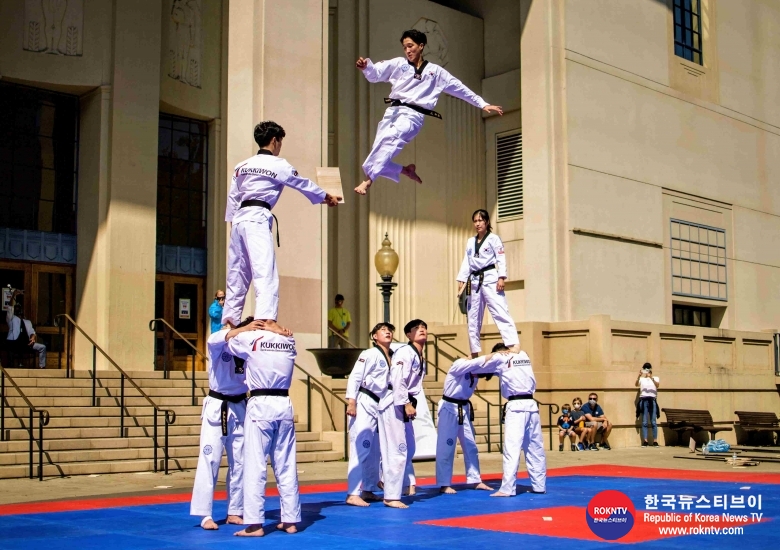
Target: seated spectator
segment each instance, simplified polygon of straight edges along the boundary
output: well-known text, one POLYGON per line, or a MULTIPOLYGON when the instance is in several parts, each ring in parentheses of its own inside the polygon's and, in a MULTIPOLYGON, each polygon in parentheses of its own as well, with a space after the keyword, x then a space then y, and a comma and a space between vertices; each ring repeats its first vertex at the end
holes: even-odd
POLYGON ((635 386, 640 388, 640 394, 636 409, 637 417, 642 416, 642 447, 648 447, 648 423, 652 425, 653 446, 658 448, 657 435, 657 419, 660 415, 660 410, 657 404, 657 394, 660 383, 660 378, 652 376, 652 365, 649 363, 645 363, 642 368, 636 381, 635 386))
POLYGON ((21 294, 21 291, 16 290, 13 295, 11 302, 6 308, 6 319, 8 327, 7 343, 9 352, 32 350, 38 354, 39 368, 46 368, 46 346, 37 342, 37 337, 30 320, 24 319, 22 305, 16 301, 17 296, 21 294))
POLYGON ((557 422, 559 429, 559 451, 563 451, 565 437, 569 436, 571 443, 571 450, 576 452, 577 448, 575 444, 577 436, 575 432, 575 427, 570 414, 571 408, 569 404, 564 404, 562 407, 562 413, 557 422))
POLYGON ((582 406, 582 401, 579 397, 575 397, 572 402, 574 410, 570 413, 575 428, 575 432, 579 437, 579 441, 576 448, 580 451, 584 451, 588 450, 590 428, 586 427, 586 421, 584 414, 581 410, 582 406))
POLYGON ((585 416, 586 420, 586 426, 590 428, 589 439, 589 450, 599 450, 595 442, 595 438, 598 432, 602 434, 602 438, 600 448, 608 450, 612 450, 607 440, 612 429, 612 424, 606 417, 602 408, 597 404, 598 398, 597 393, 590 393, 588 402, 584 404, 581 410, 585 416))

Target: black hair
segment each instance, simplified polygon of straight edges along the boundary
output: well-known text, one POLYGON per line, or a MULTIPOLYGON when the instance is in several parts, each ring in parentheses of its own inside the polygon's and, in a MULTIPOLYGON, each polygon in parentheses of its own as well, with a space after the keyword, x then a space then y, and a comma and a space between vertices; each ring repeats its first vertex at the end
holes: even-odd
POLYGON ((498 342, 500 343, 495 344, 492 349, 492 353, 500 352, 501 351, 505 351, 509 349, 503 342, 498 342))
POLYGON ((487 230, 488 232, 492 232, 492 226, 490 220, 490 216, 488 212, 484 209, 478 209, 472 214, 471 219, 473 223, 474 219, 478 214, 486 222, 487 230))
POLYGON ((421 31, 415 29, 411 29, 403 32, 402 36, 400 40, 401 44, 407 38, 411 39, 415 44, 426 46, 427 44, 427 37, 425 33, 421 31))
POLYGON ((277 138, 277 140, 282 140, 286 134, 283 128, 278 124, 272 121, 263 121, 255 126, 254 131, 254 140, 260 148, 268 146, 271 142, 273 138, 277 138))
POLYGON ((404 334, 408 334, 414 329, 422 325, 427 331, 427 324, 423 320, 419 319, 415 319, 408 322, 404 327, 404 334))
POLYGON ((645 370, 652 370, 652 365, 648 362, 647 362, 643 365, 642 369, 645 370))
POLYGON ((369 336, 373 337, 379 330, 383 328, 387 328, 390 332, 395 332, 395 327, 391 323, 381 322, 375 325, 372 329, 369 336))
POLYGON ((344 296, 340 294, 337 294, 335 297, 335 301, 344 301, 344 296))
POLYGON ((253 316, 249 316, 246 318, 234 328, 240 328, 244 327, 248 325, 255 320, 253 316))

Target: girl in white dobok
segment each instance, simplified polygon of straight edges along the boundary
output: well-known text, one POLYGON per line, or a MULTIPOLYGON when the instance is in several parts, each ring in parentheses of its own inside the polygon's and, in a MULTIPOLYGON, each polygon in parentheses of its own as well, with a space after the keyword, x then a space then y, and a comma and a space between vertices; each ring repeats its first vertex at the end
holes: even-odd
POLYGON ((468 239, 465 255, 457 277, 458 285, 458 297, 465 291, 467 298, 467 313, 470 348, 472 359, 481 353, 480 334, 485 307, 487 307, 501 335, 504 344, 513 351, 519 350, 519 341, 515 324, 509 312, 504 290, 507 274, 504 247, 500 237, 492 232, 489 215, 486 210, 480 209, 473 212, 472 219, 477 235, 468 239))

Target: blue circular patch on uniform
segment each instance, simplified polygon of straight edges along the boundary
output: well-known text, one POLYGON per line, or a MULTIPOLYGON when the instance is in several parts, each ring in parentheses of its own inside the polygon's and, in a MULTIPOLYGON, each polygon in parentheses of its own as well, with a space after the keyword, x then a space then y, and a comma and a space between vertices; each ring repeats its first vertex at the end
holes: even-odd
POLYGON ((370 448, 370 441, 368 440, 363 440, 362 444, 363 448, 367 448, 366 449, 370 448))
POLYGON ((387 365, 385 361, 384 360, 380 360, 380 367, 382 368, 386 368, 387 365))
POLYGON ((204 445, 203 451, 204 455, 210 455, 212 452, 212 448, 210 445, 206 445, 205 447, 204 445))
POLYGON ((454 444, 454 440, 452 438, 448 438, 446 442, 448 446, 452 446, 454 444))
POLYGON ((226 352, 223 352, 221 355, 221 360, 224 362, 229 362, 232 360, 233 356, 230 354, 226 352))
POLYGON ((407 451, 407 447, 405 443, 401 443, 399 446, 399 452, 403 452, 402 453, 407 451))

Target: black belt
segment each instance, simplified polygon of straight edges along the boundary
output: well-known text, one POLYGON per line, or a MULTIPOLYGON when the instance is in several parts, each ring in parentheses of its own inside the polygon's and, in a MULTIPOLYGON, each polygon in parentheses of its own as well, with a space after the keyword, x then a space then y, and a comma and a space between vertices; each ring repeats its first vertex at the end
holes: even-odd
MULTIPOLYGON (((266 208, 270 213, 271 209, 270 204, 265 201, 259 200, 245 200, 240 203, 240 208, 255 206, 266 208)), ((272 212, 272 216, 275 222, 276 226, 277 247, 281 246, 280 245, 279 234, 279 225, 278 220, 272 212)))
POLYGON ((377 395, 366 388, 361 386, 358 391, 370 397, 374 402, 379 403, 380 399, 377 395))
POLYGON ((472 272, 471 273, 468 279, 467 286, 467 295, 471 295, 471 277, 478 277, 478 285, 476 291, 478 292, 481 288, 484 278, 484 273, 491 270, 495 269, 495 264, 491 264, 480 269, 472 272))
POLYGON ((388 98, 384 98, 384 103, 389 105, 393 107, 402 106, 407 107, 411 109, 424 115, 430 116, 435 118, 442 119, 442 115, 436 111, 422 107, 412 104, 405 103, 397 99, 388 98))
POLYGON ((228 395, 217 392, 213 390, 209 390, 208 396, 222 401, 221 408, 221 420, 222 436, 228 436, 228 403, 239 403, 246 400, 246 394, 228 395))
MULTIPOLYGON (((418 401, 412 394, 408 394, 408 397, 410 402, 415 409, 417 408, 418 401)), ((409 422, 410 420, 406 412, 405 407, 403 409, 403 416, 404 422, 409 422)))
POLYGON ((278 396, 289 397, 289 389, 256 389, 249 392, 251 397, 260 396, 278 396))
POLYGON ((506 408, 510 401, 521 400, 534 400, 533 394, 519 394, 517 395, 513 395, 508 397, 506 402, 504 403, 502 411, 502 417, 501 422, 504 424, 506 415, 506 408))
POLYGON ((465 399, 457 399, 453 398, 443 395, 442 398, 444 401, 458 405, 458 424, 463 425, 464 420, 463 407, 467 405, 469 406, 469 419, 472 423, 474 420, 474 413, 473 406, 469 400, 465 399))

